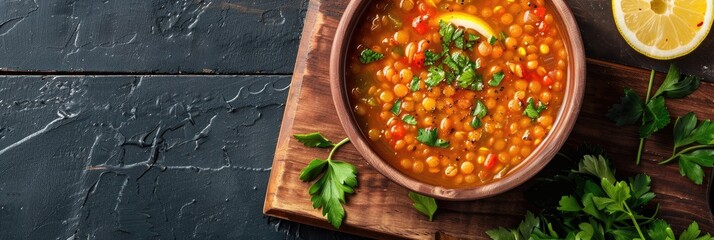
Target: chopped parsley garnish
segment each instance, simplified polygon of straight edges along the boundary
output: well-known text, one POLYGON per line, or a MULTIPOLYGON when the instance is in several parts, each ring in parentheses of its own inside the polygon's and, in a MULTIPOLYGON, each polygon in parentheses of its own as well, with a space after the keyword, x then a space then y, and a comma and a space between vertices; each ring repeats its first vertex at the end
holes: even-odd
POLYGON ((475 101, 474 108, 472 115, 474 116, 470 124, 473 128, 477 128, 482 126, 482 121, 480 120, 486 116, 488 112, 487 108, 484 103, 480 100, 476 99, 475 101))
POLYGON ((449 54, 449 49, 452 45, 459 49, 472 49, 480 37, 476 35, 467 33, 463 28, 458 28, 454 25, 440 20, 439 34, 442 36, 442 43, 444 51, 441 53, 436 53, 430 50, 425 50, 425 56, 424 67, 429 65, 427 79, 423 80, 428 87, 433 87, 445 80, 449 84, 456 82, 459 87, 466 89, 480 91, 484 89, 484 83, 481 76, 476 70, 481 67, 480 60, 472 61, 465 52, 459 51, 455 51, 449 54))
POLYGON ((432 66, 432 67, 428 69, 427 79, 425 80, 425 84, 430 87, 436 86, 437 85, 446 78, 446 72, 442 69, 438 67, 432 66))
POLYGON ((472 34, 468 34, 466 43, 465 43, 464 47, 468 50, 473 50, 473 48, 475 45, 477 40, 481 38, 480 37, 476 35, 472 34))
POLYGON ((489 38, 489 43, 490 45, 494 45, 498 40, 499 39, 495 36, 491 36, 490 40, 489 38))
POLYGON ((484 85, 483 85, 481 76, 476 73, 475 69, 471 68, 466 68, 456 79, 458 86, 465 89, 475 90, 479 91, 483 89, 484 85))
POLYGON ((426 51, 425 52, 425 58, 424 65, 426 66, 430 66, 435 65, 437 61, 441 59, 442 55, 440 54, 435 53, 429 50, 428 50, 426 51))
POLYGON ((537 108, 533 98, 529 98, 527 102, 527 105, 524 111, 523 110, 523 115, 527 116, 533 120, 531 121, 534 121, 539 117, 541 112, 548 108, 547 107, 547 106, 543 104, 539 100, 537 108))
POLYGON ((504 71, 500 71, 496 73, 494 73, 492 78, 489 82, 489 85, 493 87, 495 87, 499 85, 504 78, 505 76, 506 75, 502 72, 504 71))
POLYGON ((436 147, 445 148, 449 146, 449 142, 445 141, 441 139, 438 139, 438 133, 436 128, 429 128, 425 129, 423 128, 419 128, 418 133, 417 140, 420 142, 432 147, 436 147))
POLYGON ((410 90, 413 91, 419 91, 420 87, 419 86, 420 79, 418 78, 420 77, 414 76, 410 84, 410 90))
POLYGON ((396 115, 399 115, 400 111, 401 113, 401 108, 402 100, 399 100, 399 99, 395 101, 391 109, 391 112, 396 115))
POLYGON ((416 125, 417 123, 417 121, 414 116, 410 115, 406 115, 402 117, 402 120, 406 123, 410 125, 416 125))
POLYGON ((370 63, 381 59, 385 56, 383 54, 376 52, 368 48, 365 48, 360 54, 359 59, 361 63, 365 64, 370 63))
POLYGON ((481 118, 485 117, 488 113, 487 107, 485 105, 482 101, 477 99, 476 101, 475 99, 474 109, 472 115, 477 116, 475 117, 481 118))
POLYGON ((299 134, 293 135, 296 139, 309 147, 322 146, 332 146, 332 149, 326 159, 314 159, 304 168, 303 168, 299 177, 301 181, 309 182, 317 179, 308 190, 311 196, 311 200, 315 209, 322 208, 322 214, 326 216, 331 225, 339 230, 345 216, 345 212, 342 204, 345 203, 345 194, 353 194, 358 182, 356 175, 357 171, 355 167, 349 163, 340 161, 333 160, 332 157, 336 150, 349 141, 349 137, 344 139, 338 143, 333 145, 330 141, 319 133, 313 133, 311 134, 299 134))
MULTIPOLYGON (((455 26, 442 20, 440 20, 439 25, 440 26, 439 33, 442 37, 442 44, 443 44, 448 47, 450 44, 454 35, 456 28, 455 26)), ((444 48, 447 49, 449 48, 444 48)))

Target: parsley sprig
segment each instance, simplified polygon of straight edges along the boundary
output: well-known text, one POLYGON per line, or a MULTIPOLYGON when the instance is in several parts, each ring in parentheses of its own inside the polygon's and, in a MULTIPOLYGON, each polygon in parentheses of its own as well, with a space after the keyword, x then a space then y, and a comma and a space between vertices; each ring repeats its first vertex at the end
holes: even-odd
POLYGON ((297 134, 293 135, 298 141, 309 147, 320 147, 322 148, 333 147, 326 159, 314 159, 301 171, 300 180, 308 182, 318 179, 309 189, 314 209, 322 208, 322 214, 326 216, 328 221, 334 227, 339 229, 345 216, 345 212, 342 204, 345 204, 345 193, 353 194, 358 182, 356 177, 357 171, 354 166, 346 162, 333 160, 332 158, 337 149, 348 142, 350 138, 346 138, 336 144, 334 144, 318 132, 307 134, 297 134))
POLYGON ((640 136, 640 141, 637 154, 636 163, 639 164, 644 144, 645 139, 654 133, 667 126, 670 122, 670 115, 665 104, 665 97, 670 98, 681 98, 690 94, 699 87, 701 79, 693 76, 686 76, 682 77, 678 68, 672 64, 669 69, 664 81, 653 95, 651 95, 654 77, 654 70, 651 71, 646 96, 643 102, 634 91, 628 88, 624 88, 625 95, 621 98, 621 102, 612 106, 606 115, 618 126, 631 125, 641 119, 640 136))
MULTIPOLYGON (((663 220, 656 218, 657 208, 653 214, 648 205, 655 196, 650 190, 650 177, 644 174, 640 174, 625 180, 617 180, 608 160, 602 155, 595 156, 590 154, 603 154, 601 149, 590 148, 585 150, 576 167, 566 174, 539 180, 526 194, 527 199, 544 209, 537 216, 529 211, 516 229, 500 228, 487 231, 488 235, 493 239, 636 239, 676 239, 670 226, 663 220)), ((695 221, 681 234, 679 239, 714 239, 708 234, 702 235, 695 221)), ((558 154, 569 160, 573 159, 566 155, 558 154)))
POLYGON ((691 112, 679 118, 675 121, 673 132, 674 138, 674 144, 672 156, 660 162, 660 164, 665 164, 678 159, 680 174, 687 177, 696 184, 701 185, 703 181, 704 173, 702 167, 710 167, 714 166, 714 124, 709 120, 698 121, 696 115, 691 112))

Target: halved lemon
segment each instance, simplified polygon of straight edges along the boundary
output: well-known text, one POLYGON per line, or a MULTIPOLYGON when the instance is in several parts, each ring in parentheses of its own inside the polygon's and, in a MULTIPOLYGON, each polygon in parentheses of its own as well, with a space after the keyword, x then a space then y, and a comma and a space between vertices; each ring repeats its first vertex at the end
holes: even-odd
POLYGON ((476 16, 467 13, 461 12, 451 12, 447 13, 441 14, 436 17, 431 19, 430 25, 435 26, 439 26, 440 21, 451 23, 457 26, 463 27, 467 29, 472 29, 484 36, 487 41, 495 34, 494 30, 484 21, 480 18, 476 16))
POLYGON ((711 0, 612 0, 612 10, 617 29, 630 46, 640 53, 652 58, 663 60, 676 58, 687 54, 695 49, 706 37, 712 25, 713 4, 711 0))

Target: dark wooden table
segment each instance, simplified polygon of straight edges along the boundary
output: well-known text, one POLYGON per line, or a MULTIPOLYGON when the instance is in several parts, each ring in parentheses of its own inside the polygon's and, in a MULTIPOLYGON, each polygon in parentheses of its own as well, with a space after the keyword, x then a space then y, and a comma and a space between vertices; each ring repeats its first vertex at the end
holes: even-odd
MULTIPOLYGON (((22 0, 0 2, 0 180, 0 239, 207 239, 356 238, 351 236, 266 217, 261 212, 267 181, 306 10, 309 6, 308 0, 260 1, 230 0, 153 0, 97 1, 22 0)), ((714 60, 711 55, 714 37, 709 36, 703 46, 688 56, 672 61, 653 61, 630 49, 617 33, 611 16, 609 0, 567 0, 580 25, 588 57, 634 66, 664 71, 670 62, 676 62, 688 73, 714 80, 714 60)))

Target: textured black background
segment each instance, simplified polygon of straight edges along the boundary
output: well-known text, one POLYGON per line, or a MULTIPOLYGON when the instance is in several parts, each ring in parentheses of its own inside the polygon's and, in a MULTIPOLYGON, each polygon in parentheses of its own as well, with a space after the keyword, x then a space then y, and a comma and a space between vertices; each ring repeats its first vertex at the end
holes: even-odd
POLYGON ((261 212, 273 154, 308 1, 134 0, 22 0, 0 2, 0 68, 4 73, 0 77, 0 239, 214 239, 351 238, 345 235, 266 217, 261 212))
MULTIPOLYGON (((4 0, 0 2, 0 179, 0 239, 211 239, 354 238, 345 235, 266 217, 262 213, 264 195, 308 1, 301 0, 4 0)), ((649 60, 630 50, 613 29, 608 0, 568 0, 580 24, 588 56, 643 67, 665 70, 668 62, 649 60)), ((686 71, 710 79, 714 60, 706 53, 712 44, 711 35, 703 47, 681 60, 686 71)))

